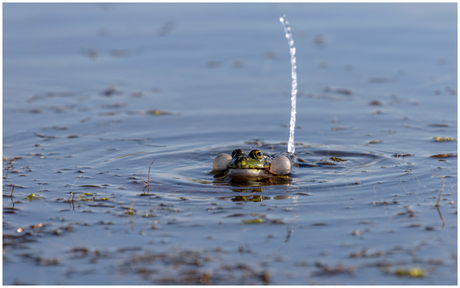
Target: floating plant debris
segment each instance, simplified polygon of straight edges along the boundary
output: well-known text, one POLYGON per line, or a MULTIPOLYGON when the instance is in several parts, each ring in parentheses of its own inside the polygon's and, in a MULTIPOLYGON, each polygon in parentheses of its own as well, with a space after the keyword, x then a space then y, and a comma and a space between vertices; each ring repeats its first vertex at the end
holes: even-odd
POLYGON ((336 162, 341 162, 348 161, 337 157, 331 157, 330 159, 336 162))
POLYGON ((34 133, 35 135, 45 140, 47 140, 57 138, 56 136, 45 135, 40 133, 34 133))
POLYGON ((457 157, 457 153, 448 153, 446 154, 440 154, 430 155, 431 158, 442 158, 457 157))
POLYGON ((245 220, 241 222, 244 224, 253 224, 262 223, 264 222, 263 219, 259 218, 253 218, 255 219, 245 220))
POLYGON ((14 207, 3 207, 3 213, 17 213, 15 212, 19 211, 19 209, 14 207))
POLYGON ((341 265, 343 264, 338 264, 335 266, 328 266, 320 263, 316 263, 316 265, 319 270, 314 272, 313 275, 316 276, 329 276, 338 274, 343 273, 351 274, 352 273, 358 268, 356 267, 351 267, 353 266, 348 267, 341 265))
POLYGON ((377 100, 371 100, 373 101, 369 102, 369 105, 376 106, 382 106, 383 104, 381 101, 377 100))
POLYGON ((445 123, 435 123, 433 124, 429 124, 426 126, 433 127, 449 127, 449 124, 445 123))
POLYGON ((322 166, 327 166, 325 165, 329 166, 332 166, 337 165, 333 162, 325 161, 320 161, 316 163, 317 165, 322 166))
POLYGON ((280 195, 278 196, 274 196, 273 199, 276 200, 284 200, 292 198, 288 195, 280 195))
POLYGON ((25 198, 30 201, 34 200, 43 199, 43 197, 39 197, 37 194, 33 193, 32 193, 25 198))
POLYGON ((164 115, 174 115, 174 113, 166 111, 163 111, 154 109, 152 110, 148 110, 147 113, 153 115, 157 116, 164 115))
POLYGON ((113 95, 118 95, 122 94, 122 92, 116 88, 112 86, 110 87, 109 87, 105 90, 102 92, 100 93, 103 95, 109 97, 113 95))
POLYGON ((401 153, 400 153, 393 154, 393 157, 398 158, 402 157, 405 158, 403 157, 414 156, 411 154, 401 153))
POLYGON ((457 140, 455 138, 443 137, 435 136, 437 137, 433 137, 433 139, 437 142, 455 141, 457 140))
POLYGON ((375 202, 369 203, 372 205, 385 205, 398 204, 400 203, 396 200, 390 200, 392 201, 375 202))
POLYGON ((396 275, 399 276, 419 277, 424 277, 426 276, 426 272, 423 269, 419 268, 412 268, 406 269, 402 268, 398 268, 395 272, 396 275))

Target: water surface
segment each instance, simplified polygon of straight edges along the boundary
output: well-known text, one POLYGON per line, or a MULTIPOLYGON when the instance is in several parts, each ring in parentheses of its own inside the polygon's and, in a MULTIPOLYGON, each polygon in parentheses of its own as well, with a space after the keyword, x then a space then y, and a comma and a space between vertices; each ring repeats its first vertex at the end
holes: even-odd
POLYGON ((3 111, 3 284, 425 284, 457 284, 457 41, 456 4, 4 4, 3 111), (270 155, 287 150, 290 103, 290 55, 279 16, 286 13, 295 38, 299 92, 297 103, 296 155, 306 162, 294 170, 290 180, 275 185, 265 182, 242 184, 217 181, 210 172, 214 156, 239 148, 249 150, 257 148, 270 155), (422 271, 421 277, 405 276, 405 271, 422 271), (435 141, 433 137, 443 137, 450 141, 435 141), (334 164, 312 166, 319 162, 334 164))

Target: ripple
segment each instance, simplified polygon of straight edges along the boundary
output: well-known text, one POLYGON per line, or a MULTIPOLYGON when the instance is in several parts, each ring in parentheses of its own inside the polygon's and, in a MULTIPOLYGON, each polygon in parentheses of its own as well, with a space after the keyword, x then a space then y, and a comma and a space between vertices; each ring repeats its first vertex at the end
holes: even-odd
MULTIPOLYGON (((297 159, 289 179, 281 178, 274 178, 267 181, 254 181, 242 183, 235 183, 225 180, 216 179, 211 172, 213 159, 220 153, 229 153, 238 146, 217 147, 211 151, 206 150, 154 153, 136 153, 136 161, 146 163, 150 160, 156 158, 155 162, 151 168, 150 180, 155 182, 155 187, 161 191, 163 186, 168 191, 203 193, 216 193, 220 195, 224 193, 267 193, 271 194, 282 193, 295 193, 300 190, 319 191, 329 186, 335 189, 352 185, 361 185, 386 179, 395 175, 395 170, 383 167, 393 167, 401 161, 393 157, 391 152, 385 153, 366 150, 361 147, 342 147, 338 146, 333 149, 329 146, 325 147, 315 147, 314 149, 298 148, 296 153, 297 159)), ((275 144, 258 147, 264 154, 271 155, 284 152, 285 146, 275 144)), ((242 149, 247 150, 255 149, 254 147, 243 145, 242 149)), ((146 165, 143 170, 145 176, 148 169, 146 165)))

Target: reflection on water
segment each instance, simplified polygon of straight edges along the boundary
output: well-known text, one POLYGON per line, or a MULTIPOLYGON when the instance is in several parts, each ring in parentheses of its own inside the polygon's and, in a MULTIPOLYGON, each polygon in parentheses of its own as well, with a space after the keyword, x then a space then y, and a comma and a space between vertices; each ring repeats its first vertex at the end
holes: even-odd
MULTIPOLYGON (((252 180, 248 179, 237 181, 239 180, 233 180, 217 179, 211 183, 214 185, 219 186, 244 187, 259 187, 275 185, 280 186, 289 186, 292 180, 290 176, 272 176, 274 177, 267 178, 260 180, 252 180)), ((232 189, 236 192, 240 192, 240 189, 232 189)), ((259 192, 263 191, 261 188, 259 192)), ((260 189, 255 189, 258 190, 260 189)))
MULTIPOLYGON (((269 200, 271 198, 269 197, 264 197, 260 195, 257 195, 253 196, 238 196, 231 198, 232 201, 237 202, 241 201, 248 202, 246 201, 257 202, 261 202, 265 200, 269 200)), ((244 189, 243 191, 238 191, 238 189, 233 190, 236 192, 249 192, 248 189, 244 189)), ((257 191, 258 190, 257 189, 252 189, 252 192, 260 192, 262 191, 257 191)))

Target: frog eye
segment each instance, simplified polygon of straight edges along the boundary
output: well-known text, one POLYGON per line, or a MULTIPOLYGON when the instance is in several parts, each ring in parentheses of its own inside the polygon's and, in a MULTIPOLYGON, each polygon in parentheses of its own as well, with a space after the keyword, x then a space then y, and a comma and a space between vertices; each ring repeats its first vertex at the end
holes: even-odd
POLYGON ((250 157, 254 159, 263 159, 263 153, 259 150, 252 150, 250 153, 250 157))
POLYGON ((232 158, 244 155, 244 154, 243 150, 239 149, 236 149, 232 151, 232 158))

